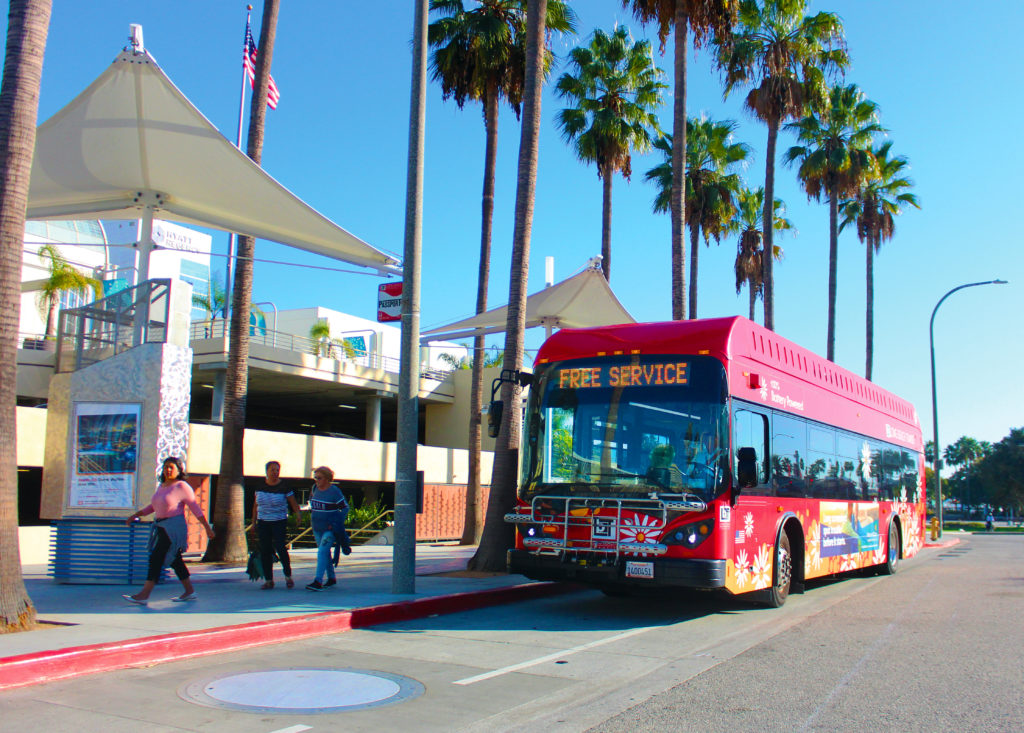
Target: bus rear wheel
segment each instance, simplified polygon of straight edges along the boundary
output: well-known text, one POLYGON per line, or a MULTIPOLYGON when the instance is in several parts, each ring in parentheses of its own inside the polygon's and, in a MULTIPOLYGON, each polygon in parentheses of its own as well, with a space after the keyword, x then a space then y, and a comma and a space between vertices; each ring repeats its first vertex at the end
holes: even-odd
POLYGON ((789 538, 786 532, 782 530, 775 548, 774 565, 774 585, 766 591, 766 603, 769 607, 776 608, 781 607, 785 602, 789 594, 792 580, 792 556, 789 538))
POLYGON ((887 545, 886 550, 887 554, 885 563, 881 566, 880 571, 882 575, 891 575, 896 573, 899 565, 900 553, 900 547, 899 532, 895 521, 890 521, 889 525, 887 545))

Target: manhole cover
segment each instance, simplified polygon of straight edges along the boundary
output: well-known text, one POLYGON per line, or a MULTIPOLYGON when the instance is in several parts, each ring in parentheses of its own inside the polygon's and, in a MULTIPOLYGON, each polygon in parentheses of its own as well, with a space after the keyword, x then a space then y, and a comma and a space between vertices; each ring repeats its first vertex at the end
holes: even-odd
POLYGON ((206 706, 260 713, 313 714, 346 711, 391 704, 421 695, 424 689, 422 684, 412 679, 384 672, 349 669, 281 669, 237 674, 191 683, 180 690, 179 694, 185 700, 206 706))

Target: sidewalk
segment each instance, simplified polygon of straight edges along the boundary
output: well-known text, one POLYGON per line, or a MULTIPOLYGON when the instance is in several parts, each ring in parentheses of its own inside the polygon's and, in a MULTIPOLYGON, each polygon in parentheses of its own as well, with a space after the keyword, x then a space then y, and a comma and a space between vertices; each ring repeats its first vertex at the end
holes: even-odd
POLYGON ((132 666, 146 665, 348 630, 353 628, 464 610, 562 592, 570 586, 529 581, 522 576, 459 573, 477 548, 453 545, 416 545, 415 594, 392 594, 392 546, 357 546, 337 567, 338 586, 315 593, 304 589, 315 573, 314 550, 297 550, 291 553, 295 589, 286 589, 279 565, 275 565, 275 589, 260 590, 261 582, 250 582, 244 568, 189 565, 198 598, 195 602, 175 603, 170 599, 182 591, 175 577, 156 587, 146 608, 129 604, 120 595, 137 591, 140 586, 55 584, 46 574, 46 566, 26 566, 22 571, 40 622, 54 624, 33 631, 0 636, 0 689, 132 666))

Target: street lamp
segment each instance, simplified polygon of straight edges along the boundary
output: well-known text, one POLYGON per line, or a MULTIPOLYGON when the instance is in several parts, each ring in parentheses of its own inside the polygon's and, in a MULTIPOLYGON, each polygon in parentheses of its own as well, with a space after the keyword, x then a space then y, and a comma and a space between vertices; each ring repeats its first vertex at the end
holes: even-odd
POLYGON ((936 504, 936 516, 938 520, 938 531, 940 537, 942 530, 942 503, 940 470, 941 466, 939 443, 937 404, 937 395, 935 369, 934 334, 934 322, 937 311, 942 304, 949 296, 958 291, 966 288, 991 284, 1007 284, 1006 280, 995 280, 971 283, 958 286, 948 291, 938 302, 932 312, 929 329, 931 364, 931 375, 934 440, 933 466, 936 504))

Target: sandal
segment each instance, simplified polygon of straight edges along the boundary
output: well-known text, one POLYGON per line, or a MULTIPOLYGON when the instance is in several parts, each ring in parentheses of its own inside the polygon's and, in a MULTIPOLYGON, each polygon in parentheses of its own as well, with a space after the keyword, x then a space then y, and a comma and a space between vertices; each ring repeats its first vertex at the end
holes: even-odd
POLYGON ((292 578, 287 576, 286 581, 286 586, 289 590, 290 589, 294 587, 294 582, 292 578))
POLYGON ((272 581, 267 581, 262 585, 260 589, 263 590, 273 589, 274 587, 274 582, 272 581))

